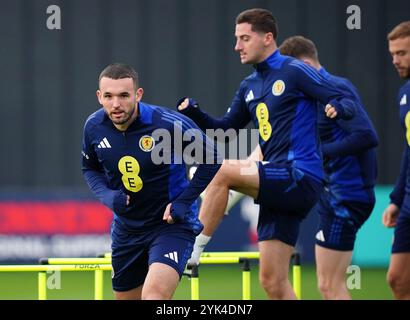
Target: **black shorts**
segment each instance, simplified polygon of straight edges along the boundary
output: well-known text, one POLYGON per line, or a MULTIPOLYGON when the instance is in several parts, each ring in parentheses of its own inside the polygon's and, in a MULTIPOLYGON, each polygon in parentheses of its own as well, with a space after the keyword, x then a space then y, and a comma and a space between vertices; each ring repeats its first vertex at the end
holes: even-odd
POLYGON ((112 278, 112 286, 115 291, 127 291, 138 287, 143 284, 150 265, 155 262, 163 263, 174 268, 181 277, 188 259, 191 255, 196 236, 194 232, 188 229, 181 224, 164 224, 142 233, 136 234, 125 232, 114 223, 111 231, 112 241, 112 265, 113 269, 112 278))
POLYGON ((260 204, 260 211, 258 225, 258 241, 277 239, 294 247, 298 237, 300 223, 306 216, 318 200, 322 187, 322 183, 296 168, 286 165, 282 165, 266 162, 258 162, 259 175, 260 181, 259 193, 255 203, 260 204))
POLYGON ((410 196, 406 195, 403 201, 400 211, 396 226, 394 232, 394 239, 392 249, 392 253, 399 253, 410 252, 410 196))
POLYGON ((368 203, 364 202, 350 201, 337 201, 332 197, 331 192, 324 190, 321 195, 320 199, 315 209, 319 216, 319 223, 316 236, 316 243, 317 245, 331 249, 342 251, 351 251, 353 250, 357 232, 363 224, 369 217, 373 210, 375 204, 374 200, 368 203))

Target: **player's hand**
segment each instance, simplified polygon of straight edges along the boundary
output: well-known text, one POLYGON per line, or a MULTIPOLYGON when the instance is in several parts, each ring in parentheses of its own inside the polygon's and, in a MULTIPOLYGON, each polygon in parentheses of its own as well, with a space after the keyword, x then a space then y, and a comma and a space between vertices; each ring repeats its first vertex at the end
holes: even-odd
POLYGON ((187 109, 189 107, 199 108, 197 107, 199 106, 198 104, 194 99, 186 97, 182 98, 177 102, 177 109, 180 111, 187 109))
POLYGON ((171 211, 170 212, 171 207, 171 203, 169 203, 166 207, 163 217, 163 220, 166 220, 168 224, 173 224, 174 222, 174 221, 170 213, 171 211))
POLYGON ((397 223, 397 220, 400 210, 398 206, 392 203, 385 209, 384 213, 383 211, 382 221, 383 225, 388 228, 395 227, 397 223))
POLYGON ((329 104, 327 104, 325 108, 325 112, 327 117, 332 119, 336 117, 338 113, 337 112, 336 108, 329 104))
POLYGON ((113 206, 112 208, 115 213, 120 215, 126 212, 128 208, 128 206, 130 202, 130 196, 126 194, 123 190, 113 190, 114 195, 113 200, 113 206))
POLYGON ((179 202, 176 198, 172 203, 168 204, 166 208, 163 216, 163 220, 167 220, 166 221, 171 224, 174 223, 180 223, 184 221, 185 221, 186 216, 190 214, 191 210, 191 206, 186 204, 179 202))
POLYGON ((186 109, 189 105, 189 100, 190 99, 186 98, 178 105, 178 110, 182 110, 186 109))

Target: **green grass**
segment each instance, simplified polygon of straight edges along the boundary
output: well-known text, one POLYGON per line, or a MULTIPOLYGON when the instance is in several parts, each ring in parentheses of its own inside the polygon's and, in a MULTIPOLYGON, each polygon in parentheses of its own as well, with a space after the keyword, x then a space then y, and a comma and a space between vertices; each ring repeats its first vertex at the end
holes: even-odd
MULTIPOLYGON (((222 266, 213 266, 205 265, 200 268, 199 286, 200 290, 200 299, 242 299, 242 276, 240 266, 236 265, 222 266)), ((67 300, 74 299, 85 300, 94 298, 94 272, 61 272, 61 289, 47 290, 47 299, 67 300)), ((6 273, 2 272, 0 276, 0 300, 7 300, 20 299, 24 300, 37 299, 37 274, 20 272, 6 273)), ((351 290, 352 299, 393 299, 385 280, 386 269, 361 269, 361 289, 351 290)), ((302 266, 302 299, 322 299, 317 289, 315 271, 313 266, 302 266)), ((266 299, 266 296, 258 281, 258 266, 252 266, 251 275, 251 299, 266 299)), ((174 299, 190 299, 190 280, 184 276, 175 294, 174 299)), ((105 272, 104 283, 104 299, 113 299, 111 284, 110 272, 105 272)))
MULTIPOLYGON (((242 278, 241 271, 239 266, 202 266, 200 269, 199 286, 200 290, 200 299, 242 299, 242 278)), ((360 299, 379 300, 392 299, 393 297, 385 280, 387 269, 361 269, 361 276, 360 289, 350 290, 353 299, 360 299)), ((316 300, 321 299, 316 283, 316 276, 314 266, 302 266, 301 272, 302 292, 302 299, 316 300)), ((260 285, 258 278, 258 267, 253 265, 251 273, 251 297, 258 300, 267 299, 266 295, 260 285)), ((174 296, 175 299, 190 299, 190 284, 189 279, 183 278, 174 296)))

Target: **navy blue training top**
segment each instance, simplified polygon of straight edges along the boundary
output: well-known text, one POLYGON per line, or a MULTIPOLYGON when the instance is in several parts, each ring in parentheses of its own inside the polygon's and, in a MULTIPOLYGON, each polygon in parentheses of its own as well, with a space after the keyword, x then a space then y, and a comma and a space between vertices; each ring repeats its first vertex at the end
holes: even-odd
POLYGON ((140 102, 138 108, 138 118, 123 132, 117 129, 102 108, 91 115, 84 125, 82 168, 83 175, 91 190, 100 201, 115 212, 114 219, 123 229, 133 232, 147 232, 149 228, 164 224, 163 215, 167 204, 172 202, 171 216, 198 234, 204 228, 198 219, 197 199, 219 169, 222 160, 217 152, 214 143, 188 118, 172 110, 140 102), (187 178, 186 167, 187 156, 183 152, 189 146, 193 158, 199 165, 194 177, 190 182, 187 178), (126 207, 126 195, 130 195, 130 204, 126 207))

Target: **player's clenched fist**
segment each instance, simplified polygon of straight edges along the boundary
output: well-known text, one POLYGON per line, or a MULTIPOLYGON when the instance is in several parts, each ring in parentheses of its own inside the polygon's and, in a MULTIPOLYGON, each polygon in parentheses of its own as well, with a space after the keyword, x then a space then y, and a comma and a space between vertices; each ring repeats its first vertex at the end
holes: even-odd
POLYGON ((327 104, 325 108, 325 112, 327 117, 332 119, 336 117, 337 116, 337 112, 336 108, 329 104, 327 104))
POLYGON ((198 107, 198 103, 193 99, 192 98, 184 97, 185 98, 181 98, 177 103, 177 108, 180 112, 181 111, 189 107, 193 107, 196 108, 198 107))

